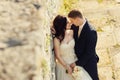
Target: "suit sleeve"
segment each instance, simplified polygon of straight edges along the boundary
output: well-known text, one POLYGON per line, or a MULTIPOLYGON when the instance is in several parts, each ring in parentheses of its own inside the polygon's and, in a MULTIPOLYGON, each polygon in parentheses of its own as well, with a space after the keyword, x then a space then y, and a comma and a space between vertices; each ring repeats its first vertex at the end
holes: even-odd
POLYGON ((84 66, 89 60, 91 57, 95 55, 95 50, 97 39, 97 32, 96 31, 92 31, 88 34, 87 32, 86 41, 86 45, 84 53, 81 54, 83 54, 82 57, 78 58, 78 61, 74 62, 78 65, 79 63, 80 66, 84 66))

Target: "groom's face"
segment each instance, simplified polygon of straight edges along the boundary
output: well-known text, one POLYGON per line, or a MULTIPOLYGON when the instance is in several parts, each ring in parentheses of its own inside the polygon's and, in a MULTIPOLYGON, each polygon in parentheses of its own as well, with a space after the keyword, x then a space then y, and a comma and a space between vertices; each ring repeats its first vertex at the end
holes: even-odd
POLYGON ((69 18, 70 22, 76 26, 79 26, 80 25, 80 21, 79 18, 75 17, 77 18, 69 18))

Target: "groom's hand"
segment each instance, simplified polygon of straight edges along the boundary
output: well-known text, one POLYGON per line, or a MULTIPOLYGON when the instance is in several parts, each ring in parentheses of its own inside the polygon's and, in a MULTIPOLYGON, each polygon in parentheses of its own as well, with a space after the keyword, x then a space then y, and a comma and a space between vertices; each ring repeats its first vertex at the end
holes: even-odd
POLYGON ((76 65, 75 63, 74 63, 70 64, 70 66, 73 70, 76 65))

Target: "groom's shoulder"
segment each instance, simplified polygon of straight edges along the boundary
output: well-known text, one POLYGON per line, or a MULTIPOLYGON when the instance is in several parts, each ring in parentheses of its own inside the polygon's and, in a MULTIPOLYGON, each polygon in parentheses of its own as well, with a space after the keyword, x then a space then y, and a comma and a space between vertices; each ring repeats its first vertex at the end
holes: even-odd
POLYGON ((89 23, 88 23, 87 27, 88 25, 87 32, 88 37, 89 36, 95 34, 97 34, 97 32, 94 26, 89 23))
POLYGON ((90 33, 91 32, 96 32, 96 28, 92 25, 89 23, 88 24, 90 33))

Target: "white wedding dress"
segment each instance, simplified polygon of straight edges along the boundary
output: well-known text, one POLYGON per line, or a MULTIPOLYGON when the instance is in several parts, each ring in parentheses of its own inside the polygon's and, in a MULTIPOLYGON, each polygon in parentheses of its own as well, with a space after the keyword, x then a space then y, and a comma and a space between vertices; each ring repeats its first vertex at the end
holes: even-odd
MULTIPOLYGON (((77 58, 74 51, 74 47, 75 43, 74 39, 72 39, 68 42, 70 43, 67 43, 61 42, 60 48, 61 54, 60 54, 62 58, 65 62, 66 63, 69 65, 70 64, 76 61, 77 59, 77 58)), ((66 70, 57 60, 56 65, 56 79, 59 80, 76 80, 74 79, 73 79, 72 75, 66 73, 66 70)), ((81 71, 80 75, 78 75, 82 78, 79 80, 92 80, 90 76, 89 77, 88 73, 84 70, 85 69, 79 66, 81 68, 80 72, 81 71)))

